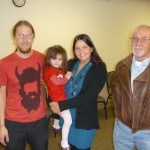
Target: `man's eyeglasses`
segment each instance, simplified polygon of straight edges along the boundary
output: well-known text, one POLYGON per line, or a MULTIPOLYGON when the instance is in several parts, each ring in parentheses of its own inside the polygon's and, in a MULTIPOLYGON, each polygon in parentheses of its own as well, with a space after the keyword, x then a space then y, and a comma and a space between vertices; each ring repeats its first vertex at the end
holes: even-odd
POLYGON ((136 42, 140 41, 142 43, 147 43, 150 39, 149 37, 143 37, 141 38, 135 37, 134 36, 130 38, 131 40, 131 42, 136 42))
POLYGON ((23 38, 32 39, 34 38, 34 35, 32 34, 26 34, 28 35, 21 34, 17 34, 14 36, 18 39, 25 39, 23 38))

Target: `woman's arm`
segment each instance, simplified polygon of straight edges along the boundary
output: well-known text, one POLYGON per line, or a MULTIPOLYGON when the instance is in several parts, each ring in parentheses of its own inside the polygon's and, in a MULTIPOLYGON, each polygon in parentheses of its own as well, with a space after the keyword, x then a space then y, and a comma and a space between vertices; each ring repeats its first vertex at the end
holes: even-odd
POLYGON ((87 104, 91 103, 94 98, 97 99, 97 96, 102 89, 106 81, 107 75, 106 67, 103 65, 93 65, 95 66, 91 67, 87 74, 85 79, 81 90, 78 96, 75 97, 69 100, 65 101, 61 101, 57 104, 58 103, 52 103, 51 105, 52 110, 57 113, 59 111, 61 111, 72 108, 77 108, 85 106, 85 108, 87 104))
POLYGON ((102 89, 106 81, 107 76, 107 72, 105 66, 101 65, 96 65, 92 67, 91 68, 88 72, 85 79, 81 90, 79 94, 75 97, 70 100, 64 101, 59 102, 59 106, 61 111, 72 108, 75 108, 85 106, 93 100, 93 98, 96 98, 96 100, 99 93, 102 89))

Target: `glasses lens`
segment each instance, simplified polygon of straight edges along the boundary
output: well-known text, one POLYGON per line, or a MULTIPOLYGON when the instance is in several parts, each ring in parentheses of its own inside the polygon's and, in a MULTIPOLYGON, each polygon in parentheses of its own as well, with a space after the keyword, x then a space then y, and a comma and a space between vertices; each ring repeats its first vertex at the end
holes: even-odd
POLYGON ((16 34, 16 36, 14 36, 18 39, 22 39, 25 38, 29 39, 33 39, 34 35, 33 37, 33 34, 26 34, 28 35, 20 34, 16 34))
POLYGON ((132 37, 130 38, 132 42, 136 42, 140 39, 136 37, 132 37))
POLYGON ((137 37, 132 37, 130 38, 132 42, 136 42, 140 41, 142 43, 147 43, 150 39, 150 38, 146 37, 139 38, 137 37))

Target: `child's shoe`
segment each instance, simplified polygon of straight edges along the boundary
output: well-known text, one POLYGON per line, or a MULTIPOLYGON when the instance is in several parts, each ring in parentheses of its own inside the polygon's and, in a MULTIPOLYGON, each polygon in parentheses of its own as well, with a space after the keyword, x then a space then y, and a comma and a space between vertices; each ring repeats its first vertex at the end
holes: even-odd
POLYGON ((61 128, 59 129, 55 129, 57 128, 52 127, 52 131, 56 133, 61 134, 62 132, 61 128))

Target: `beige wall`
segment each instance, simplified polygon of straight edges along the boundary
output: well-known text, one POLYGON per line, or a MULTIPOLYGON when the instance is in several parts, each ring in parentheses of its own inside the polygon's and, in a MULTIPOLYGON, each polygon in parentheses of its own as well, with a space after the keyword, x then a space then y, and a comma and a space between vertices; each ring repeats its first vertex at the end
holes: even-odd
POLYGON ((128 38, 133 28, 140 24, 150 24, 150 0, 27 0, 26 4, 23 8, 18 8, 13 5, 11 0, 1 0, 0 5, 0 58, 1 58, 11 53, 15 48, 12 41, 10 32, 13 26, 18 20, 23 19, 30 21, 33 25, 35 29, 36 33, 36 37, 33 46, 33 48, 43 52, 46 48, 55 44, 60 44, 66 48, 68 53, 68 57, 71 58, 71 46, 73 37, 77 34, 84 33, 89 34, 96 46, 99 53, 107 65, 108 71, 113 70, 117 62, 124 57, 130 53, 129 42, 128 38))

